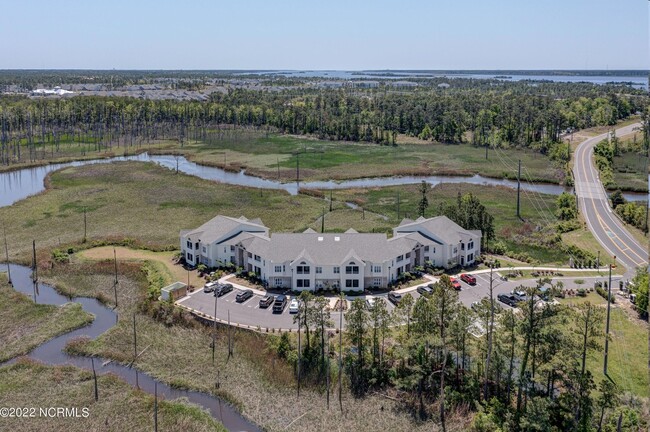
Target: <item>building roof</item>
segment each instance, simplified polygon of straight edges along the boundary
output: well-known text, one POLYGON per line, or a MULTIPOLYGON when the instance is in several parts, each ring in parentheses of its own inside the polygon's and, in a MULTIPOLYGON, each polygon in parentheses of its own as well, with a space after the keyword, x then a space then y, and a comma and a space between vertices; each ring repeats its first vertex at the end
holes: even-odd
POLYGON ((445 216, 438 216, 436 217, 427 219, 419 218, 415 221, 410 222, 406 222, 406 218, 395 230, 396 234, 402 232, 411 232, 418 231, 418 228, 422 228, 435 235, 441 239, 444 243, 451 244, 456 244, 464 238, 474 238, 477 234, 466 230, 445 216))
POLYGON ((219 215, 195 229, 185 232, 181 231, 181 235, 191 237, 193 241, 199 240, 203 243, 211 243, 221 238, 242 224, 245 224, 254 229, 259 227, 259 232, 265 232, 269 229, 263 225, 259 219, 249 220, 243 216, 239 218, 235 218, 219 215))
POLYGON ((354 255, 365 261, 379 263, 394 258, 395 254, 410 251, 415 244, 414 240, 404 237, 395 242, 391 241, 391 247, 387 249, 388 241, 386 234, 356 233, 278 233, 272 234, 268 243, 260 240, 255 240, 247 250, 265 255, 267 259, 275 263, 295 260, 299 256, 309 257, 311 261, 326 265, 335 265, 342 264, 346 257, 354 255))

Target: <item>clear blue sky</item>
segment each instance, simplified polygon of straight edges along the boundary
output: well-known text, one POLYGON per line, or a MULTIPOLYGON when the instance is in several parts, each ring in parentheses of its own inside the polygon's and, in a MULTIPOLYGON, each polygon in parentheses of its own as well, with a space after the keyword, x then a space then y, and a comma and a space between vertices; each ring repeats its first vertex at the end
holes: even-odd
POLYGON ((649 41, 649 2, 645 0, 376 0, 370 1, 348 0, 188 0, 182 1, 160 0, 0 0, 0 68, 193 69, 609 69, 650 69, 649 41))

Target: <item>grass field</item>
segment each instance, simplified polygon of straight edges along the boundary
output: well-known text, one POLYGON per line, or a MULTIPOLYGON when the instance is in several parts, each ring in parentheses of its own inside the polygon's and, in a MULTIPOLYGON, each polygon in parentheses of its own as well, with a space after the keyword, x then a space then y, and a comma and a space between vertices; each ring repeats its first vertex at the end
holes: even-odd
MULTIPOLYGON (((78 408, 80 417, 63 418, 40 416, 33 418, 1 418, 2 429, 18 432, 45 431, 62 431, 75 432, 98 431, 141 431, 154 429, 154 397, 133 388, 127 383, 113 375, 107 374, 98 377, 99 401, 94 401, 94 384, 91 372, 70 366, 45 366, 29 360, 19 360, 16 364, 0 368, 0 406, 9 407, 57 407, 78 408), (88 408, 88 417, 82 417, 82 408, 88 408)), ((225 428, 199 407, 182 401, 158 400, 158 426, 160 431, 225 432, 225 428)))
POLYGON ((43 305, 34 303, 32 299, 16 291, 8 285, 5 275, 0 272, 0 362, 4 361, 19 355, 24 355, 40 344, 54 337, 92 322, 93 316, 83 311, 81 305, 72 303, 61 306, 43 305))
MULTIPOLYGON (((272 231, 296 232, 311 227, 320 231, 322 211, 329 211, 329 203, 320 198, 304 194, 291 196, 284 192, 224 185, 173 172, 153 164, 123 162, 113 164, 72 167, 53 173, 48 179, 48 190, 0 210, 0 218, 7 226, 9 249, 12 260, 28 262, 31 246, 29 239, 36 239, 39 251, 81 242, 83 235, 83 212, 86 208, 88 245, 95 245, 96 241, 120 242, 156 250, 178 249, 178 230, 196 227, 218 214, 233 216, 260 217, 272 231)), ((522 195, 522 215, 528 223, 521 223, 514 213, 515 195, 510 188, 465 184, 445 184, 436 186, 429 194, 429 215, 434 215, 440 203, 453 202, 459 192, 473 192, 495 217, 497 237, 504 240, 510 249, 520 248, 541 262, 566 262, 568 258, 555 248, 519 246, 519 236, 532 236, 537 226, 544 226, 554 219, 555 197, 548 195, 522 195)), ((325 214, 326 231, 343 231, 352 227, 361 232, 388 232, 399 222, 396 213, 396 195, 400 193, 400 217, 408 216, 415 217, 419 196, 418 185, 396 187, 335 191, 333 211, 325 214), (365 208, 366 212, 350 209, 343 201, 351 201, 365 208)))
MULTIPOLYGON (((611 378, 622 391, 628 391, 640 396, 646 397, 650 396, 647 366, 648 358, 648 323, 631 316, 623 310, 621 305, 616 304, 611 307, 610 331, 611 337, 609 344, 608 372, 611 378)), ((587 364, 597 382, 603 377, 603 358, 602 349, 596 353, 590 355, 587 364)), ((586 297, 575 297, 562 300, 563 303, 575 305, 587 301, 605 307, 607 301, 594 292, 590 292, 586 297)), ((617 302, 628 301, 617 298, 617 302)))
MULTIPOLYGON (((36 239, 38 249, 56 247, 60 244, 79 243, 83 237, 83 212, 86 208, 89 243, 96 239, 122 240, 137 239, 138 245, 159 250, 178 248, 178 234, 181 229, 196 227, 218 214, 237 217, 244 215, 250 218, 260 217, 272 230, 287 231, 309 226, 322 213, 323 201, 303 195, 291 196, 284 192, 263 190, 223 185, 174 172, 153 164, 133 163, 129 162, 106 165, 93 165, 80 168, 68 168, 54 173, 49 179, 49 190, 0 210, 0 219, 6 224, 11 260, 27 261, 32 239, 36 239)), ((344 208, 342 203, 336 208, 344 208)))
MULTIPOLYGON (((472 175, 478 173, 488 177, 515 178, 517 172, 494 158, 486 163, 484 149, 467 144, 405 143, 395 147, 364 143, 321 141, 308 138, 283 135, 261 135, 257 137, 250 136, 245 140, 219 139, 210 141, 190 143, 180 150, 192 160, 213 165, 239 166, 256 175, 273 179, 279 178, 284 181, 295 180, 297 166, 300 165, 300 178, 304 180, 348 179, 352 178, 400 175, 431 175, 436 174, 459 175, 472 175)), ((509 157, 513 160, 521 159, 534 179, 556 183, 563 179, 561 170, 549 169, 549 159, 539 153, 513 148, 508 150, 509 157)))

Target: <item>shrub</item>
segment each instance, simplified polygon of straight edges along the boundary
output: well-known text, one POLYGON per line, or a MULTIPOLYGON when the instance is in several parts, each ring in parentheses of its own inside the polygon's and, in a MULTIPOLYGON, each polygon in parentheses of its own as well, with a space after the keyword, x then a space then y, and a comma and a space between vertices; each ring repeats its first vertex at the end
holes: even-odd
POLYGON ((60 263, 65 263, 69 262, 69 254, 63 251, 58 249, 54 249, 52 252, 52 258, 55 262, 60 263))
MULTIPOLYGON (((607 300, 608 294, 608 292, 603 288, 599 286, 596 286, 596 292, 602 297, 607 300)), ((610 297, 610 301, 611 303, 615 303, 615 299, 614 295, 611 295, 610 297)))

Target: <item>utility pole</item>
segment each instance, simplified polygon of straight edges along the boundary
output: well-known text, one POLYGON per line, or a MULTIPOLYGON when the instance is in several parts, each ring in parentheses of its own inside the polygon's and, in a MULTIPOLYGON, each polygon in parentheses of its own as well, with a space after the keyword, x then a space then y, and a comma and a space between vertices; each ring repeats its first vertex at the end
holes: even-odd
POLYGON ((117 288, 118 282, 118 274, 117 265, 116 254, 116 250, 114 247, 114 288, 115 304, 115 308, 119 307, 118 306, 117 288))
POLYGON ((606 329, 605 343, 604 358, 604 373, 607 377, 608 371, 608 348, 609 336, 610 316, 611 294, 611 287, 612 283, 611 276, 611 263, 609 266, 609 274, 608 291, 607 306, 606 329))
POLYGON ((517 216, 520 220, 521 219, 520 210, 520 185, 521 165, 521 160, 519 160, 518 163, 517 187, 517 216))
POLYGON ((397 195, 397 219, 399 222, 400 216, 400 194, 398 190, 397 195))
POLYGON ((340 408, 341 412, 343 412, 342 401, 342 327, 343 307, 344 297, 342 293, 340 294, 339 309, 339 345, 338 368, 338 396, 340 408))
POLYGON ((330 198, 329 207, 329 211, 332 212, 333 199, 332 194, 333 189, 330 189, 330 198))
POLYGON ((158 410, 157 391, 157 381, 154 381, 154 432, 158 432, 158 410))
POLYGON ((8 249, 6 231, 6 227, 3 223, 4 240, 5 256, 7 268, 8 277, 8 281, 9 285, 12 285, 11 274, 11 270, 9 260, 8 249))
POLYGON ((87 219, 86 212, 86 208, 85 206, 83 210, 84 222, 84 234, 82 243, 86 243, 87 239, 87 219))
POLYGON ((490 310, 490 315, 488 329, 488 346, 486 364, 485 370, 484 393, 484 400, 488 402, 488 383, 492 349, 493 323, 494 325, 494 309, 493 286, 493 267, 491 264, 490 269, 490 281, 489 288, 490 310))
POLYGON ((302 320, 301 313, 302 311, 299 304, 298 317, 298 351, 297 374, 297 397, 299 400, 300 394, 301 372, 301 328, 302 320))
POLYGON ((324 233, 324 223, 325 213, 325 209, 323 208, 322 216, 321 221, 321 233, 324 233))
POLYGON ((216 291, 214 293, 215 300, 214 305, 214 310, 213 331, 212 352, 212 363, 214 366, 215 362, 216 339, 216 333, 217 311, 217 303, 218 295, 216 291))
POLYGON ((296 168, 296 181, 298 184, 300 179, 299 174, 299 154, 301 153, 297 153, 296 155, 297 159, 296 158, 297 163, 296 168))

